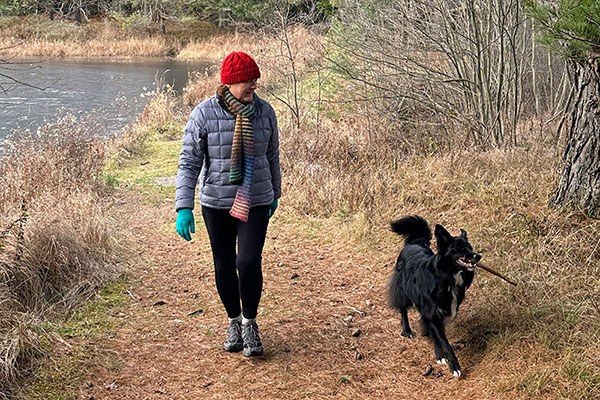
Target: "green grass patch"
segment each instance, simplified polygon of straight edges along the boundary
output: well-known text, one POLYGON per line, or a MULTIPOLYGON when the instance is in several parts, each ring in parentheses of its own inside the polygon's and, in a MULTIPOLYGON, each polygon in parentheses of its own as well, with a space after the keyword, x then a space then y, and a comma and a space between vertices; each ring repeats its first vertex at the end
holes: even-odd
POLYGON ((169 185, 169 179, 174 178, 177 172, 178 164, 178 160, 181 144, 179 140, 175 141, 160 139, 156 140, 149 140, 142 154, 120 161, 119 165, 114 164, 108 167, 104 172, 104 177, 105 181, 109 186, 132 187, 145 194, 153 194, 170 195, 174 194, 174 186, 169 185))
POLYGON ((112 326, 108 317, 110 311, 122 305, 126 299, 124 295, 126 288, 126 281, 122 279, 111 283, 102 288, 95 296, 92 300, 86 303, 80 308, 74 312, 70 318, 56 327, 55 331, 63 338, 86 338, 95 337, 100 333, 104 332, 112 326))

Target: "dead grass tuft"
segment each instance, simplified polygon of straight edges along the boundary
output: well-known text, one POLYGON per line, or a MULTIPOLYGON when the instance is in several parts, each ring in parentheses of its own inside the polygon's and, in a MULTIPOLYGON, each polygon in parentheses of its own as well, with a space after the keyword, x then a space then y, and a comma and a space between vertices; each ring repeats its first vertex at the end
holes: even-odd
POLYGON ((97 131, 92 123, 64 117, 56 122, 43 127, 36 133, 17 132, 5 141, 0 166, 0 338, 0 381, 3 386, 16 377, 34 355, 42 351, 41 338, 47 338, 43 331, 43 324, 55 315, 67 312, 87 298, 102 284, 120 273, 120 265, 125 255, 115 223, 105 214, 111 202, 103 195, 103 186, 99 178, 105 159, 105 143, 93 133, 97 131))

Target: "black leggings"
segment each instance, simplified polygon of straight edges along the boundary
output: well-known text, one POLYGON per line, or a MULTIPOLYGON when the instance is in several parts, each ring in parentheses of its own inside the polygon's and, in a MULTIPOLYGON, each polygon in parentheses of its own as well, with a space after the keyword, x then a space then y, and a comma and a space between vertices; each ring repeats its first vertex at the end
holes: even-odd
POLYGON ((214 260, 216 284, 218 292, 229 318, 235 318, 243 312, 243 316, 249 319, 256 318, 257 312, 262 290, 263 281, 261 263, 264 244, 269 220, 268 214, 269 206, 257 206, 250 209, 248 221, 245 223, 231 216, 228 210, 214 209, 202 206, 202 213, 209 236, 214 260), (238 242, 238 250, 236 256, 236 237, 238 242))

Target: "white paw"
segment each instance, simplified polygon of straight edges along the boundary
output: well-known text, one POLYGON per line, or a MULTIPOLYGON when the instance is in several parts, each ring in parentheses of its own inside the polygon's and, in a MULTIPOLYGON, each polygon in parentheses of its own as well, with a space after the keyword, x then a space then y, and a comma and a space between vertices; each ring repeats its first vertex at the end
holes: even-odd
POLYGON ((455 370, 457 371, 453 371, 453 377, 458 379, 459 378, 460 378, 462 374, 460 370, 455 370))
POLYGON ((447 365, 447 359, 443 358, 439 359, 436 359, 436 363, 440 365, 447 365))

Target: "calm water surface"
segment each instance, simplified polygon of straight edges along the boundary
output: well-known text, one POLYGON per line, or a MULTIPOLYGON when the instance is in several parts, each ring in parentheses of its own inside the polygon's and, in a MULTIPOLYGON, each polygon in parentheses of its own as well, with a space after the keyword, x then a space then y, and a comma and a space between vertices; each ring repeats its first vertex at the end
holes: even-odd
POLYGON ((105 128, 107 134, 116 132, 139 114, 158 81, 172 86, 175 91, 180 93, 188 80, 188 73, 197 70, 203 71, 209 64, 198 62, 190 63, 164 59, 166 60, 145 60, 123 63, 88 61, 69 61, 61 60, 43 61, 21 66, 12 75, 20 80, 43 90, 21 85, 10 86, 6 93, 0 92, 0 140, 14 129, 25 129, 34 131, 45 122, 51 122, 68 113, 78 116, 91 115, 105 128))

